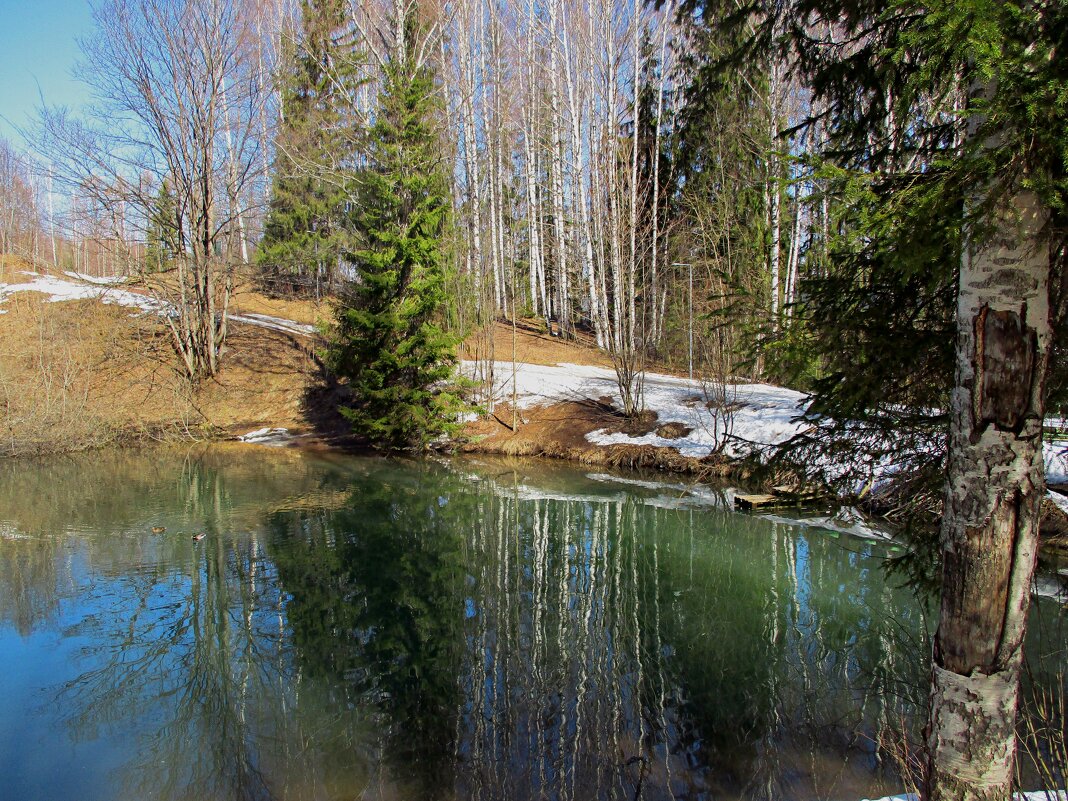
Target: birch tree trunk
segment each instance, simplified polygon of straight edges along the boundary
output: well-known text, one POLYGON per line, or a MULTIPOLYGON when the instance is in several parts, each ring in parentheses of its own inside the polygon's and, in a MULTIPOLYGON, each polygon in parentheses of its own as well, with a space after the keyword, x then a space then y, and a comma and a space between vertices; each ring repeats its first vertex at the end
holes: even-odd
POLYGON ((1019 191, 999 218, 991 242, 968 250, 962 259, 957 314, 958 329, 956 379, 952 400, 947 487, 941 535, 943 562, 941 617, 934 644, 926 785, 928 801, 1007 801, 1011 798, 1019 676, 1037 545, 1040 503, 1044 492, 1042 444, 1045 380, 1050 344, 1049 255, 1039 236, 1046 212, 1031 191, 1019 191))
POLYGON ((770 133, 767 186, 769 205, 770 251, 769 265, 770 281, 770 308, 774 326, 779 310, 780 276, 781 215, 781 188, 779 184, 779 159, 776 151, 780 129, 779 110, 781 88, 778 63, 772 62, 769 79, 769 102, 770 112, 769 129, 770 133))
POLYGON ((558 0, 549 0, 550 95, 551 174, 551 185, 555 238, 554 253, 556 265, 556 306, 555 311, 558 322, 560 336, 570 336, 569 301, 569 292, 567 270, 567 247, 564 214, 564 175, 563 141, 561 129, 562 104, 559 83, 560 60, 557 47, 558 25, 558 0))

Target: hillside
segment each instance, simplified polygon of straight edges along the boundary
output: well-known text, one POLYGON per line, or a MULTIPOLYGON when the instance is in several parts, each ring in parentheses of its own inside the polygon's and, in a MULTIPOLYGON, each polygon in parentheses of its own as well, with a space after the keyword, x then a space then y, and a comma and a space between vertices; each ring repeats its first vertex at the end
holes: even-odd
MULTIPOLYGON (((331 390, 315 351, 321 344, 314 328, 331 314, 327 303, 267 297, 246 284, 234 291, 224 368, 218 376, 192 391, 182 377, 166 328, 157 314, 143 312, 154 302, 146 288, 134 282, 37 270, 18 257, 0 256, 0 454, 9 455, 79 450, 115 442, 152 439, 228 437, 263 427, 285 428, 309 441, 333 441, 347 434, 344 422, 336 412, 338 393, 331 390)), ((604 355, 587 343, 560 341, 527 322, 515 326, 516 359, 533 364, 610 364, 604 355)), ((494 334, 496 359, 512 358, 513 327, 498 322, 494 334)), ((484 336, 473 336, 461 347, 461 358, 472 359, 487 340, 484 336)))
MULTIPOLYGON (((27 265, 6 257, 0 265, 0 323, 0 401, 3 405, 1 454, 16 454, 75 450, 134 439, 204 438, 230 434, 266 425, 276 425, 307 432, 333 432, 336 420, 329 414, 313 338, 261 324, 235 323, 231 328, 225 367, 218 377, 191 391, 179 372, 167 330, 157 315, 143 313, 114 301, 116 291, 139 293, 136 285, 119 291, 66 276, 50 276, 44 286, 72 295, 71 286, 82 287, 86 296, 53 303, 54 293, 18 289, 41 280, 28 274, 27 265)), ((237 315, 267 315, 310 324, 321 314, 313 304, 274 301, 247 290, 239 293, 235 304, 237 315)))

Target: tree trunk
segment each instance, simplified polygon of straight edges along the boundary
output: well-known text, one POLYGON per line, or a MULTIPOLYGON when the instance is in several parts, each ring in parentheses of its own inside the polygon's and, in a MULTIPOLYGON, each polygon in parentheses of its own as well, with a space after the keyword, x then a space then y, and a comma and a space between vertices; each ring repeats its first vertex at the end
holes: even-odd
POLYGON ((1039 237, 1046 214, 1035 194, 1020 191, 1011 209, 1002 215, 991 242, 967 251, 962 261, 957 314, 957 364, 952 406, 946 498, 941 533, 943 564, 941 615, 934 645, 925 797, 929 801, 1007 801, 1011 796, 1019 677, 1037 543, 1040 504, 1044 491, 1042 448, 1045 378, 1050 337, 1049 256, 1039 237))

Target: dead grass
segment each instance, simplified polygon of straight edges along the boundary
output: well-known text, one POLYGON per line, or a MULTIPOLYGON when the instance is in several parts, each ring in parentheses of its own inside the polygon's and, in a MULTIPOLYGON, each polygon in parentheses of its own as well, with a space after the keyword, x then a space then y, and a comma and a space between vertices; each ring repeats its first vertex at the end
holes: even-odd
POLYGON ((322 380, 313 350, 314 341, 247 325, 235 326, 228 340, 225 367, 218 376, 194 389, 181 376, 166 327, 153 315, 132 315, 128 309, 91 300, 53 303, 38 293, 15 293, 5 301, 0 319, 0 454, 16 454, 79 450, 127 440, 218 437, 267 425, 287 427, 296 431, 314 431, 331 416, 313 405, 322 380))
POLYGON ((21 257, 12 255, 0 255, 0 283, 12 284, 29 282, 33 278, 23 273, 30 272, 34 272, 33 264, 21 257))
POLYGON ((118 437, 124 418, 150 428, 163 408, 179 408, 176 385, 152 354, 156 349, 155 337, 142 328, 141 320, 118 308, 91 301, 49 303, 38 293, 16 293, 7 299, 0 320, 0 405, 3 435, 0 453, 13 453, 80 449, 104 444, 118 437))
POLYGON ((236 287, 231 300, 232 308, 238 313, 250 313, 268 315, 311 325, 317 325, 332 318, 332 311, 329 301, 317 302, 313 300, 296 298, 274 298, 257 291, 249 282, 236 287))
POLYGON ((586 434, 599 429, 639 436, 653 429, 656 423, 656 413, 649 412, 638 420, 628 420, 615 410, 607 397, 594 401, 579 402, 571 401, 521 411, 518 430, 511 431, 511 407, 498 405, 495 414, 466 426, 464 439, 459 448, 462 452, 516 456, 535 456, 576 461, 584 464, 626 468, 650 468, 708 478, 746 478, 749 473, 742 463, 715 456, 699 459, 683 456, 672 448, 624 444, 601 446, 589 443, 586 434))
MULTIPOLYGON (((609 355, 597 349, 591 337, 580 333, 574 341, 549 335, 539 320, 519 320, 516 326, 516 361, 526 363, 552 366, 561 363, 567 363, 611 368, 612 362, 609 355)), ((512 361, 512 326, 510 321, 495 322, 493 331, 494 357, 497 361, 512 361)), ((480 332, 468 337, 462 345, 460 354, 462 359, 474 359, 480 332)))

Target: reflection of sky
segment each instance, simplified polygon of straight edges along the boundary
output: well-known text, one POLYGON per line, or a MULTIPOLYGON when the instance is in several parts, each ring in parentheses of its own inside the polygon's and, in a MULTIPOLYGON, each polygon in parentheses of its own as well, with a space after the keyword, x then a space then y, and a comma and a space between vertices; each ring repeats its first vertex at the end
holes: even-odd
POLYGON ((794 578, 796 588, 795 597, 797 621, 798 627, 807 635, 811 635, 815 627, 815 616, 811 604, 812 587, 810 569, 810 557, 808 535, 802 530, 795 535, 794 578))
POLYGON ((3 691, 0 700, 0 799, 85 799, 108 798, 108 772, 119 768, 125 760, 124 750, 135 747, 136 735, 132 733, 112 739, 75 737, 62 723, 64 714, 77 714, 77 709, 59 710, 49 690, 76 680, 101 644, 86 621, 111 620, 117 611, 116 599, 122 596, 123 579, 110 579, 94 570, 87 549, 72 541, 61 555, 65 577, 56 588, 62 593, 53 615, 35 622, 32 633, 20 637, 10 626, 0 626, 0 663, 3 667, 3 691), (65 766, 57 771, 57 762, 65 766))
MULTIPOLYGON (((666 774, 701 786, 742 781, 761 766, 751 760, 755 742, 776 760, 801 762, 789 748, 822 748, 833 763, 835 749, 801 736, 810 722, 839 726, 842 698, 853 696, 811 662, 813 641, 834 654, 853 649, 857 639, 826 625, 837 608, 877 627, 882 619, 909 607, 903 593, 838 593, 860 581, 883 586, 876 561, 820 534, 716 509, 682 511, 617 500, 510 498, 474 480, 459 493, 448 475, 427 471, 410 480, 421 489, 397 494, 392 506, 417 542, 423 527, 462 526, 463 558, 439 608, 415 591, 411 602, 430 604, 423 617, 433 631, 456 632, 456 641, 440 645, 459 654, 447 678, 456 685, 457 781, 487 787, 569 787, 632 786, 646 769, 644 797, 666 796, 666 774), (792 619, 791 635, 770 643, 763 624, 792 619), (729 704, 754 704, 743 726, 722 711, 729 704), (778 694, 775 726, 761 717, 767 690, 778 694)), ((249 522, 255 534, 213 534, 195 546, 177 529, 156 539, 128 528, 119 540, 102 523, 61 539, 51 580, 59 587, 69 576, 59 614, 24 639, 0 625, 0 662, 19 665, 0 700, 0 765, 21 797, 109 797, 107 771, 139 759, 182 695, 219 684, 218 706, 247 679, 250 683, 246 748, 265 766, 287 773, 293 742, 280 720, 306 722, 300 751, 315 763, 320 728, 370 709, 382 727, 405 734, 405 721, 384 719, 392 707, 355 693, 352 682, 373 679, 380 666, 359 661, 360 652, 382 627, 367 623, 362 640, 330 624, 329 607, 308 609, 301 645, 327 673, 310 679, 293 653, 295 633, 280 613, 283 598, 307 599, 299 569, 281 588, 274 566, 285 541, 301 544, 311 570, 333 570, 330 553, 351 534, 337 521, 359 519, 365 493, 354 492, 344 510, 265 512, 273 539, 249 522), (177 633, 176 647, 152 666, 152 678, 122 688, 107 720, 86 695, 66 693, 63 708, 43 709, 56 687, 100 664, 137 671, 144 645, 177 633), (252 535, 272 545, 255 560, 255 591, 248 592, 247 538, 252 535), (89 723, 75 743, 65 714, 85 714, 89 723), (230 677, 211 674, 210 654, 231 660, 230 677), (284 691, 263 691, 262 675, 279 675, 284 691), (254 643, 240 641, 250 603, 254 643), (194 620, 186 608, 192 595, 204 605, 194 620), (224 614, 209 610, 214 598, 228 604, 224 614), (191 564, 199 565, 197 590, 190 583, 191 564), (189 667, 198 658, 210 671, 198 674, 189 667), (28 758, 19 742, 34 743, 28 758)), ((221 466, 213 493, 228 498, 239 483, 256 481, 253 471, 233 480, 221 466)), ((324 584, 330 604, 344 595, 345 568, 324 584)), ((196 709, 210 749, 215 710, 196 709)), ((397 658, 415 686, 423 677, 402 656, 397 658)), ((180 741, 167 759, 190 758, 180 741)), ((174 482, 177 472, 160 467, 160 482, 174 482)), ((315 471, 304 468, 311 496, 315 471)), ((119 519, 128 519, 129 508, 115 508, 119 519)))

